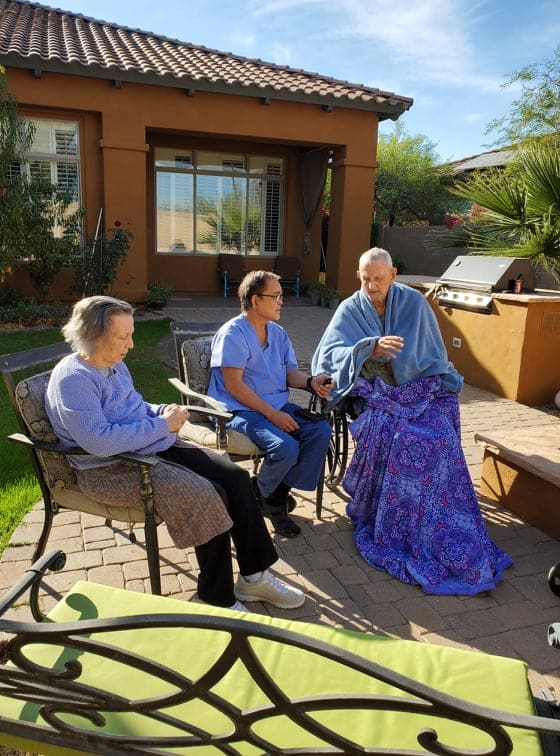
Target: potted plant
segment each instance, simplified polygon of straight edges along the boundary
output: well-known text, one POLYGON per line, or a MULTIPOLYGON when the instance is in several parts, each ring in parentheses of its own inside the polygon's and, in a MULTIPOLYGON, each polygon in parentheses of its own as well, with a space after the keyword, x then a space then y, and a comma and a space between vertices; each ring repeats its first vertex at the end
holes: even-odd
POLYGON ((335 292, 330 288, 324 286, 320 296, 321 302, 321 307, 329 307, 330 299, 334 296, 335 292))
POLYGON ((310 298, 311 304, 316 305, 320 304, 321 293, 325 290, 325 286, 322 282, 318 281, 314 281, 307 284, 307 293, 310 298))
POLYGON ((340 295, 334 290, 330 290, 328 300, 328 304, 329 308, 333 309, 337 308, 340 302, 340 295))
POLYGON ((168 304, 172 292, 172 288, 166 285, 157 282, 153 282, 148 285, 146 303, 150 308, 158 310, 161 309, 168 304))

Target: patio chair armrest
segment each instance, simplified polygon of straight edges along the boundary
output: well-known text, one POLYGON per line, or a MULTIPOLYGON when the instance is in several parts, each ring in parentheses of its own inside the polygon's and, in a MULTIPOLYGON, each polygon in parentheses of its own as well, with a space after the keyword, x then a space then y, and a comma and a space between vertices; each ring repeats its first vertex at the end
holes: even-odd
POLYGON ((158 457, 154 456, 147 456, 132 452, 115 455, 120 459, 126 460, 141 464, 145 464, 151 466, 155 465, 160 461, 158 457))
POLYGON ((39 451, 42 451, 62 454, 66 456, 71 455, 86 455, 89 453, 80 447, 71 447, 65 446, 59 443, 49 442, 34 439, 22 433, 9 434, 8 438, 11 440, 24 445, 30 446, 39 451))
MULTIPOLYGON (((32 447, 39 451, 49 452, 62 454, 66 456, 86 456, 91 454, 82 448, 76 446, 68 447, 59 443, 47 442, 31 438, 22 433, 9 434, 9 439, 18 443, 32 447)), ((153 456, 147 456, 131 452, 119 454, 114 456, 122 459, 144 464, 153 465, 159 461, 157 457, 153 456)))
POLYGON ((38 608, 38 591, 40 583, 47 570, 56 571, 63 569, 66 563, 66 555, 61 549, 55 549, 44 555, 28 567, 23 575, 7 592, 3 593, 0 599, 0 616, 4 615, 6 611, 12 607, 21 596, 30 591, 30 605, 36 600, 38 608))
POLYGON ((183 396, 203 402, 204 407, 198 406, 188 406, 186 407, 195 411, 207 414, 212 415, 218 418, 231 419, 233 415, 227 409, 223 403, 213 398, 203 394, 193 391, 187 387, 185 383, 176 378, 169 378, 169 383, 183 395, 183 396))

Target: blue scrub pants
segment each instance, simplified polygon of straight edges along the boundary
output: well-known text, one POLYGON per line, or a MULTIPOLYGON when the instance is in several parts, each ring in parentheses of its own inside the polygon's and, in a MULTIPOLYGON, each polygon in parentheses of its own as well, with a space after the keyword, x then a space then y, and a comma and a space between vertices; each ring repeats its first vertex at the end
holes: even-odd
POLYGON ((300 407, 292 403, 288 403, 280 409, 294 418, 299 425, 299 429, 291 433, 285 433, 258 412, 249 410, 237 410, 228 425, 229 427, 246 435, 266 454, 258 475, 258 483, 261 494, 265 497, 271 496, 280 483, 297 489, 311 491, 316 488, 328 448, 331 435, 331 429, 327 421, 309 421, 294 414, 300 407))

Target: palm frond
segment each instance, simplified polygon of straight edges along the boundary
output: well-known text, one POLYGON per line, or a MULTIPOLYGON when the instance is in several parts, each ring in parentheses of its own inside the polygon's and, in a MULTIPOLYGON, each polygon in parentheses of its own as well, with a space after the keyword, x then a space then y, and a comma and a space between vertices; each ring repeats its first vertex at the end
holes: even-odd
POLYGON ((539 145, 519 151, 519 162, 524 174, 528 193, 527 202, 528 213, 535 216, 544 216, 552 210, 553 214, 560 215, 560 152, 556 147, 539 145))
POLYGON ((425 238, 425 246, 431 248, 467 248, 473 253, 484 254, 482 253, 503 255, 505 250, 509 250, 519 244, 520 235, 517 229, 510 231, 501 226, 492 223, 480 222, 470 223, 465 222, 450 229, 444 228, 432 228, 425 238))
POLYGON ((484 210, 484 218, 490 217, 497 223, 504 223, 513 221, 519 224, 524 222, 527 192, 524 182, 515 176, 498 173, 494 171, 475 175, 466 181, 459 184, 452 190, 453 194, 481 206, 484 210))

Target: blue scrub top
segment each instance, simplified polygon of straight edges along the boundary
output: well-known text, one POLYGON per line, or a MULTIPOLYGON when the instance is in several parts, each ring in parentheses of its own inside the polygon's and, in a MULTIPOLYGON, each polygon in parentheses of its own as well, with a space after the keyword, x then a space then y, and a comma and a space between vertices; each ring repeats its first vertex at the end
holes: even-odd
POLYGON ((243 381, 261 398, 276 409, 281 409, 289 400, 289 391, 286 381, 286 375, 288 371, 298 370, 297 360, 289 338, 284 328, 272 321, 267 323, 268 339, 265 345, 261 345, 253 327, 244 313, 225 323, 213 337, 211 352, 211 378, 207 394, 224 403, 230 411, 250 409, 232 396, 225 388, 221 367, 239 368, 243 370, 243 381))

